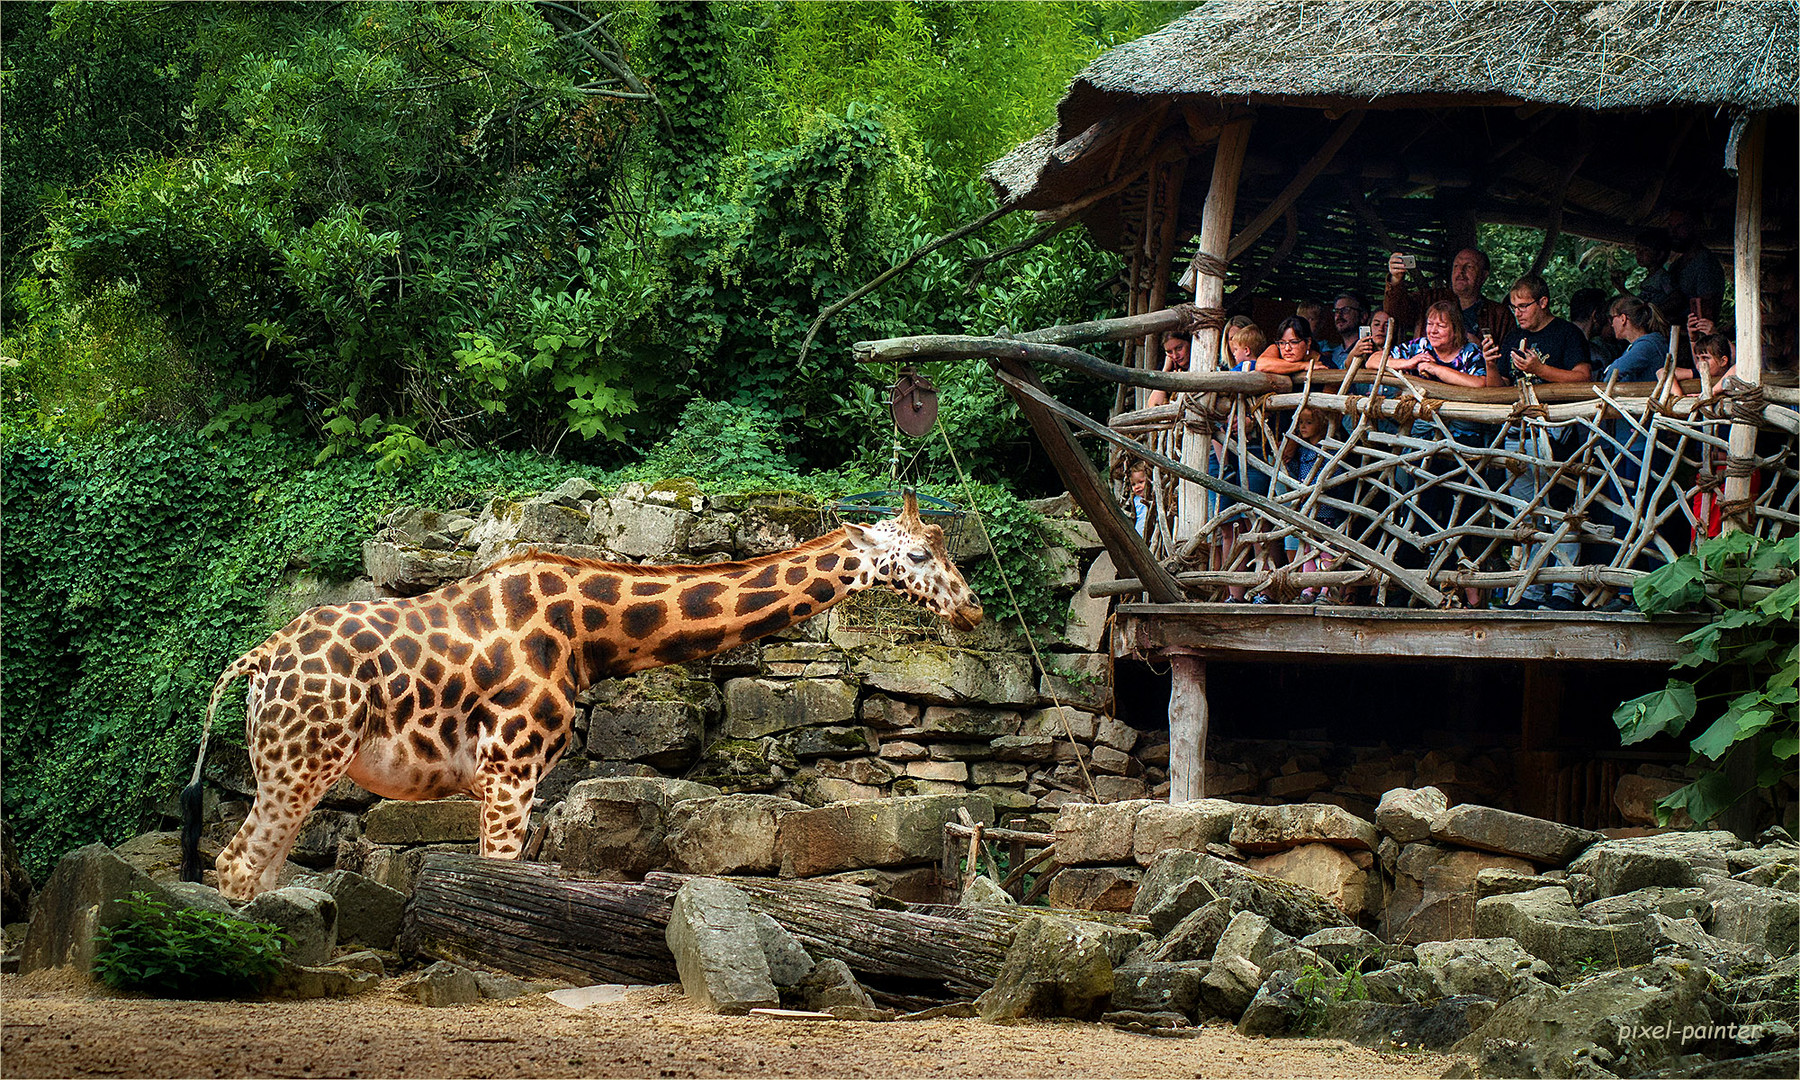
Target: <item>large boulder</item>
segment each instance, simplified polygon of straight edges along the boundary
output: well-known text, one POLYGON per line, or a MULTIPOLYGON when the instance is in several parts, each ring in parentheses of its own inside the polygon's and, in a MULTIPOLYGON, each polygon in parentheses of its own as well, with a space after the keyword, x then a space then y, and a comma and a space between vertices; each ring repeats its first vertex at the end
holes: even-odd
POLYGON ((1431 836, 1437 840, 1524 859, 1540 865, 1559 867, 1565 866, 1586 848, 1603 838, 1598 833, 1543 819, 1484 806, 1464 805, 1452 809, 1434 823, 1431 836))
POLYGON ((842 723, 855 718, 857 689, 852 682, 834 679, 781 680, 754 678, 740 678, 728 681, 724 688, 724 736, 736 739, 751 739, 812 725, 842 723))
POLYGON ((1374 1049, 1408 1051, 1444 1051, 1468 1035, 1491 1017, 1496 1004, 1486 997, 1465 995, 1444 998, 1429 1002, 1381 1002, 1373 1000, 1347 1000, 1330 1002, 1325 1006, 1323 1022, 1315 1034, 1338 1038, 1374 1049))
POLYGON ((1093 866, 1089 867, 1066 867, 1057 872, 1046 891, 1045 900, 1053 907, 1098 911, 1127 912, 1131 910, 1143 871, 1135 866, 1093 866))
POLYGON ((1215 963, 1234 957, 1243 957, 1260 968, 1265 965, 1270 955, 1295 944, 1295 940, 1272 926, 1268 919, 1252 911, 1238 911, 1232 917, 1221 936, 1211 957, 1215 963))
POLYGON ((763 942, 764 934, 744 892, 722 881, 697 877, 684 883, 674 898, 665 937, 675 960, 685 994, 708 1011, 728 1015, 744 1015, 752 1009, 778 1006, 779 997, 763 942))
POLYGON ((1064 633, 1072 647, 1090 652, 1104 651, 1108 643, 1108 619, 1113 597, 1093 595, 1092 589, 1098 584, 1116 579, 1117 572, 1109 552, 1102 551, 1088 568, 1082 587, 1072 598, 1064 633))
POLYGON ((1800 946, 1800 895, 1785 890, 1763 887, 1740 881, 1713 879, 1707 883, 1705 894, 1711 906, 1709 929, 1714 936, 1728 941, 1759 946, 1776 956, 1792 955, 1800 946))
POLYGON ((474 843, 479 841, 481 804, 470 799, 452 799, 416 801, 383 800, 372 807, 362 818, 362 838, 375 845, 408 845, 450 843, 474 843))
POLYGON ((857 657, 856 672, 865 688, 945 705, 976 704, 999 706, 1033 706, 1038 700, 1034 667, 1030 657, 1014 653, 985 652, 915 644, 904 647, 873 647, 857 657))
POLYGON ((772 873, 778 869, 777 838, 781 819, 788 814, 808 809, 805 803, 766 794, 745 793, 679 800, 669 807, 667 841, 670 868, 680 872, 709 875, 772 873))
POLYGON ((1713 1027, 1727 1018, 1714 1015, 1707 970, 1680 961, 1657 959, 1643 966, 1601 975, 1561 991, 1546 985, 1533 988, 1499 1007, 1485 1023, 1453 1047, 1455 1052, 1473 1057, 1472 1075, 1518 1077, 1639 1076, 1651 1073, 1674 1057, 1700 1048, 1692 1036, 1697 1029, 1713 1027))
POLYGON ((1097 1019, 1107 1008, 1116 985, 1109 928, 1080 921, 1039 915, 1019 924, 994 985, 977 999, 976 1008, 983 1019, 989 1022, 1030 1017, 1073 1017, 1079 1019, 1097 1019))
POLYGON ((1723 875, 1729 872, 1728 855, 1745 845, 1728 831, 1674 833, 1606 840, 1595 844, 1569 865, 1570 872, 1592 876, 1601 897, 1613 896, 1655 886, 1679 888, 1700 885, 1699 873, 1707 869, 1723 875))
POLYGON ((1207 960, 1177 962, 1132 960, 1116 968, 1110 1008, 1117 1010, 1129 1010, 1146 1013, 1176 1012, 1196 1020, 1200 999, 1200 984, 1211 966, 1207 960))
POLYGON ((1548 964, 1523 950, 1514 940, 1499 938, 1420 943, 1415 948, 1419 968, 1433 979, 1440 996, 1477 995, 1502 1002, 1543 985, 1554 985, 1554 975, 1548 964))
POLYGON ((965 808, 978 823, 990 826, 994 823, 993 805, 984 795, 925 795, 836 804, 785 814, 780 821, 776 840, 780 874, 785 877, 807 877, 839 871, 935 862, 942 856, 944 823, 957 819, 957 811, 965 808))
POLYGON ((1340 848, 1326 844, 1307 844, 1261 858, 1249 860, 1247 864, 1251 869, 1306 887, 1333 903, 1353 920, 1360 919, 1379 901, 1378 882, 1370 872, 1359 865, 1340 848))
POLYGON ((1591 971, 1638 965, 1650 959, 1651 949, 1644 924, 1599 925, 1582 918, 1565 888, 1547 887, 1523 892, 1490 897, 1477 901, 1476 932, 1481 937, 1513 939, 1526 951, 1549 964, 1559 981, 1568 982, 1591 971))
POLYGON ((1428 786, 1419 789, 1399 788, 1387 791, 1381 798, 1376 810, 1375 823, 1378 829, 1402 844, 1425 840, 1448 813, 1449 806, 1447 797, 1441 790, 1428 786))
POLYGON ((93 966, 97 931, 121 924, 131 915, 122 902, 141 891, 166 904, 170 897, 147 874, 117 856, 104 845, 93 844, 66 854, 50 873, 32 906, 31 918, 20 953, 20 973, 69 965, 86 974, 93 966))
POLYGON ((240 910, 239 917, 246 921, 273 924, 288 934, 289 942, 283 954, 295 964, 307 967, 324 965, 330 960, 338 939, 338 910, 336 900, 328 891, 301 886, 292 886, 261 893, 240 910))
POLYGON ((659 559, 685 551, 697 517, 690 509, 624 497, 595 500, 582 541, 636 559, 659 559))
POLYGON ((1139 813, 1155 804, 1146 799, 1126 802, 1101 804, 1076 803, 1062 807, 1053 826, 1058 862, 1064 865, 1127 863, 1133 861, 1135 831, 1139 813))
POLYGON ((1151 801, 1137 813, 1132 838, 1132 856, 1139 864, 1147 866, 1163 851, 1178 849, 1203 852, 1210 844, 1227 842, 1239 813, 1245 809, 1245 805, 1221 799, 1200 799, 1181 803, 1151 801))
POLYGON ((586 752, 593 759, 641 762, 663 770, 680 770, 697 757, 708 724, 717 718, 723 705, 720 691, 711 680, 694 677, 679 665, 643 672, 627 678, 601 681, 584 691, 580 701, 591 705, 586 730, 586 752))
POLYGON ((621 778, 586 779, 572 788, 567 799, 549 815, 546 857, 562 863, 567 869, 637 880, 650 870, 667 865, 670 855, 666 840, 670 807, 681 801, 719 795, 718 789, 672 778, 621 778))
POLYGON ((1386 907, 1389 934, 1395 941, 1444 941, 1475 936, 1475 917, 1479 877, 1483 872, 1500 871, 1531 878, 1532 864, 1517 858, 1482 851, 1445 847, 1423 842, 1404 845, 1394 863, 1394 886, 1386 907))
POLYGON ((408 895, 349 870, 335 870, 325 876, 319 887, 335 899, 337 910, 337 941, 353 942, 379 949, 392 949, 398 933, 408 895))
POLYGON ((1222 897, 1213 900, 1192 911, 1161 935, 1161 941, 1151 959, 1156 962, 1178 963, 1213 959, 1217 946, 1234 914, 1231 900, 1222 897))
POLYGON ((1375 826, 1338 806, 1321 802, 1270 806, 1243 806, 1236 815, 1228 842, 1241 851, 1265 854, 1309 844, 1328 844, 1347 849, 1374 851, 1380 842, 1375 826))

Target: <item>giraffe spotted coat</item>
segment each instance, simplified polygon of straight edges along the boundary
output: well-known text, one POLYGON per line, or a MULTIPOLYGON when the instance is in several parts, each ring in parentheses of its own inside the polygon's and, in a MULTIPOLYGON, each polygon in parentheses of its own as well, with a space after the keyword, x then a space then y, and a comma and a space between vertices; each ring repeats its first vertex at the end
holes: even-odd
POLYGON ((270 888, 307 814, 341 776, 386 798, 415 800, 469 793, 481 802, 481 854, 498 858, 518 857, 536 785, 567 747, 579 692, 596 681, 718 653, 812 617, 861 589, 886 582, 965 630, 983 617, 979 603, 947 556, 941 529, 921 522, 912 499, 898 518, 872 526, 850 525, 793 549, 745 562, 643 567, 529 553, 505 559, 471 577, 419 596, 312 608, 226 668, 215 687, 206 718, 207 731, 224 689, 239 676, 249 677, 246 739, 258 786, 252 812, 216 862, 221 893, 242 900, 270 888))

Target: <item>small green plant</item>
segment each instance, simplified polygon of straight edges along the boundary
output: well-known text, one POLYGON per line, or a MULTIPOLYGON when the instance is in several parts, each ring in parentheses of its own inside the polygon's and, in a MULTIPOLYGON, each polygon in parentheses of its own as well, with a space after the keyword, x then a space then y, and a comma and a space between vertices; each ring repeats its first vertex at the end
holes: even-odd
POLYGON ((290 939, 279 927, 195 909, 176 910, 141 891, 123 902, 130 913, 124 922, 101 930, 93 973, 108 985, 120 990, 139 990, 164 997, 227 996, 258 990, 281 966, 281 952, 290 939))
POLYGON ((1324 1023, 1329 1006, 1334 1003, 1355 1000, 1368 1000, 1369 996, 1360 971, 1361 959, 1355 959, 1344 975, 1334 976, 1312 964, 1304 966, 1295 981, 1295 988, 1301 1000, 1297 1026, 1298 1034, 1307 1034, 1317 1029, 1324 1023))
POLYGON ((1634 590, 1637 606, 1648 615, 1695 609, 1712 599, 1720 609, 1707 624, 1680 639, 1689 651, 1673 666, 1679 674, 1670 678, 1665 688, 1624 702, 1612 715, 1625 746, 1662 734, 1682 735, 1705 701, 1727 699, 1721 715, 1689 742, 1696 762, 1720 763, 1736 749, 1751 754, 1756 774, 1755 786, 1730 784, 1723 769, 1706 767, 1697 780, 1658 802, 1657 819, 1664 826, 1675 812, 1683 809, 1695 823, 1706 823, 1757 788, 1771 787, 1793 771, 1793 760, 1800 751, 1800 648, 1796 644, 1794 621, 1800 609, 1800 582, 1793 576, 1800 559, 1800 542, 1793 538, 1761 539, 1745 532, 1731 532, 1699 544, 1695 550, 1640 578, 1634 590))
POLYGON ((1578 961, 1576 965, 1578 976, 1584 978, 1598 971, 1601 966, 1600 962, 1590 955, 1578 961))

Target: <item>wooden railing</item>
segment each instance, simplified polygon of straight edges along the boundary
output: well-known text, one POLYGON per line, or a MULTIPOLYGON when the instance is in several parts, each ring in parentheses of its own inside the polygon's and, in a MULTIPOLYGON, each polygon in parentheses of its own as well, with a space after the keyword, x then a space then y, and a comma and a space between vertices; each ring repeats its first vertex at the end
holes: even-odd
POLYGON ((1155 601, 1255 598, 1439 607, 1557 597, 1584 607, 1606 606, 1639 577, 1721 527, 1777 537, 1800 532, 1800 390, 1727 380, 1719 387, 1663 376, 1653 383, 1462 388, 1387 372, 1350 376, 1332 370, 1297 379, 1254 372, 1152 372, 1111 364, 1075 346, 1216 322, 1220 314, 1185 306, 1149 314, 1001 337, 932 336, 859 343, 854 352, 863 363, 984 357, 1010 392, 1118 561, 1122 578, 1099 591, 1148 594, 1155 601), (1107 381, 1169 391, 1171 404, 1117 415, 1107 425, 1078 413, 1046 393, 1032 368, 1039 363, 1074 369, 1107 381), (1151 466, 1156 508, 1142 537, 1123 514, 1126 457, 1151 466), (1074 437, 1094 436, 1110 444, 1111 477, 1102 477, 1074 437), (1323 434, 1304 440, 1295 422, 1303 409, 1317 409, 1327 422, 1323 434), (1749 495, 1726 499, 1747 480, 1749 495))

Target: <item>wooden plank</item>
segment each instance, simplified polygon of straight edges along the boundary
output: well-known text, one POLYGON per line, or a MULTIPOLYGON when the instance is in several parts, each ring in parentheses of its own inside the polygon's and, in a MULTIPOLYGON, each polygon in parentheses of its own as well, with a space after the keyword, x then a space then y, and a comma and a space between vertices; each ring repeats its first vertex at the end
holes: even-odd
MULTIPOLYGON (((1203 207, 1195 261, 1228 259, 1235 204, 1253 118, 1245 116, 1223 126, 1216 148, 1208 192, 1203 207)), ((1183 477, 1177 486, 1176 536, 1193 536, 1204 517, 1206 490, 1183 477)), ((1196 373, 1211 372, 1220 354, 1223 327, 1204 327, 1195 334, 1190 347, 1190 365, 1196 373)), ((1225 292, 1224 274, 1204 272, 1196 266, 1194 304, 1201 310, 1222 309, 1225 292)), ((1189 436, 1183 440, 1181 460, 1189 468, 1205 473, 1208 440, 1189 436)))
POLYGON ((1699 617, 1649 620, 1631 613, 1570 613, 1546 611, 1443 611, 1399 609, 1328 609, 1304 605, 1124 604, 1117 609, 1117 630, 1124 645, 1146 656, 1180 649, 1211 660, 1302 660, 1315 663, 1363 658, 1472 661, 1591 661, 1668 664, 1686 654, 1678 639, 1704 622, 1699 617))
MULTIPOLYGON (((1740 139, 1738 151, 1738 188, 1734 251, 1734 302, 1737 321, 1735 378, 1741 382, 1756 385, 1762 381, 1762 323, 1760 293, 1761 234, 1765 115, 1753 116, 1740 139)), ((1727 513, 1721 525, 1726 532, 1748 528, 1752 517, 1747 508, 1752 477, 1727 474, 1720 503, 1727 509, 1738 507, 1737 513, 1727 513)), ((1729 429, 1728 458, 1740 461, 1754 456, 1759 427, 1736 420, 1729 429)))

